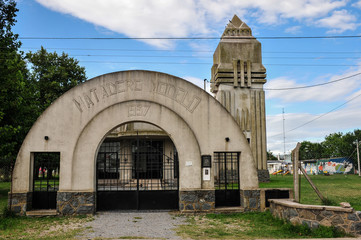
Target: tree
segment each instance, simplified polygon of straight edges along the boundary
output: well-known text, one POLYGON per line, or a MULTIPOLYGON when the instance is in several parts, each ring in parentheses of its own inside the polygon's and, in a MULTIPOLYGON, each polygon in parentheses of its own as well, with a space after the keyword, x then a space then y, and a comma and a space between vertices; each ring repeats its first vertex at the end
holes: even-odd
POLYGON ((15 16, 18 11, 15 0, 0 0, 0 85, 1 83, 0 95, 0 177, 8 178, 20 147, 27 133, 39 115, 57 98, 65 92, 79 83, 86 80, 84 68, 79 66, 77 59, 69 58, 67 54, 48 53, 44 48, 35 53, 28 52, 25 58, 23 53, 18 51, 22 43, 18 39, 18 35, 12 32, 12 28, 16 22, 15 16), (28 70, 26 60, 31 66, 31 71, 28 70))
POLYGON ((315 159, 327 158, 334 157, 345 157, 350 159, 353 163, 356 168, 357 166, 356 145, 354 144, 357 140, 361 140, 361 129, 356 129, 352 132, 344 133, 338 132, 340 133, 333 133, 326 136, 324 141, 320 143, 313 143, 308 141, 304 141, 301 143, 300 154, 300 160, 315 159))
POLYGON ((325 150, 323 144, 319 143, 313 143, 308 141, 304 141, 300 143, 302 144, 301 145, 299 154, 300 160, 307 160, 314 159, 318 159, 326 157, 325 154, 325 150))
POLYGON ((37 97, 40 113, 44 110, 55 100, 61 95, 78 84, 86 80, 85 68, 78 65, 79 62, 75 59, 70 57, 63 52, 60 56, 55 52, 51 53, 47 52, 42 46, 41 49, 34 53, 30 52, 26 54, 26 58, 31 65, 31 78, 36 85, 37 93, 37 97))
POLYGON ((0 0, 0 51, 1 55, 0 60, 0 81, 1 85, 0 94, 0 167, 2 171, 2 177, 8 178, 11 166, 15 159, 23 138, 24 138, 29 128, 26 123, 33 120, 28 116, 32 111, 31 109, 32 89, 27 80, 28 73, 24 59, 21 53, 17 53, 21 44, 18 40, 18 35, 12 32, 12 28, 16 21, 15 19, 17 10, 15 0, 0 0))
POLYGON ((274 155, 272 151, 268 150, 267 153, 267 160, 278 160, 278 158, 274 155))
POLYGON ((325 140, 323 143, 327 149, 327 154, 329 154, 329 156, 334 156, 349 157, 352 161, 355 167, 357 167, 356 145, 353 143, 357 141, 355 140, 360 140, 361 138, 361 130, 357 129, 356 128, 353 132, 349 132, 345 134, 341 133, 336 133, 326 136, 325 140))

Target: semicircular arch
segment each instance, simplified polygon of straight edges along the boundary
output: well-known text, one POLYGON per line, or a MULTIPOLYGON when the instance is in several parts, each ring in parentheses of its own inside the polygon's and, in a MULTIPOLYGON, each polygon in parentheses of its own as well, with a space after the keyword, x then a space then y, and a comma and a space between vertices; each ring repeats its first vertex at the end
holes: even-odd
POLYGON ((128 115, 129 108, 137 106, 145 106, 151 110, 145 116, 141 115, 132 117, 131 122, 145 122, 153 124, 163 129, 168 135, 176 146, 179 156, 179 164, 184 166, 186 161, 191 161, 195 164, 185 172, 183 168, 179 168, 180 180, 180 189, 197 189, 201 188, 201 184, 200 157, 201 155, 198 142, 193 132, 187 124, 174 112, 166 107, 153 102, 137 101, 129 101, 116 104, 109 107, 94 117, 84 129, 78 140, 73 157, 71 172, 71 176, 66 177, 71 179, 71 184, 70 188, 73 190, 82 190, 95 191, 95 162, 97 149, 104 138, 104 134, 115 127, 125 123, 130 122, 128 115))
POLYGON ((184 151, 183 161, 189 157, 193 163, 193 167, 185 167, 189 173, 190 179, 199 178, 187 187, 200 187, 200 155, 211 155, 216 151, 235 151, 242 152, 240 160, 240 188, 253 188, 258 187, 257 172, 251 151, 247 140, 232 116, 217 100, 203 90, 183 79, 163 73, 137 70, 131 71, 117 72, 103 75, 90 80, 71 89, 50 105, 34 124, 23 143, 17 158, 14 170, 13 188, 14 192, 27 192, 32 191, 30 180, 32 176, 31 153, 36 152, 60 152, 60 180, 61 190, 93 190, 93 180, 83 186, 76 181, 83 179, 76 172, 72 178, 73 171, 83 171, 82 166, 75 158, 79 154, 87 152, 90 145, 92 150, 90 155, 92 166, 84 166, 89 178, 94 177, 94 156, 96 147, 106 132, 113 127, 123 122, 138 120, 152 123, 160 127, 170 134, 178 149, 183 144, 187 145, 188 138, 193 140, 194 146, 189 150, 184 151), (126 106, 131 102, 140 102, 144 105, 126 106), (96 133, 97 139, 84 138, 81 136, 91 136, 96 133), (147 103, 155 107, 156 111, 147 109, 147 103), (174 117, 171 122, 164 113, 165 112, 174 117), (99 115, 103 116, 103 122, 97 120, 99 115), (118 109, 123 115, 118 115, 114 109, 118 109), (180 137, 189 132, 189 137, 180 137), (77 144, 81 137, 81 145, 77 144), (98 125, 92 123, 96 121, 98 125), (107 124, 107 128, 102 126, 107 124))

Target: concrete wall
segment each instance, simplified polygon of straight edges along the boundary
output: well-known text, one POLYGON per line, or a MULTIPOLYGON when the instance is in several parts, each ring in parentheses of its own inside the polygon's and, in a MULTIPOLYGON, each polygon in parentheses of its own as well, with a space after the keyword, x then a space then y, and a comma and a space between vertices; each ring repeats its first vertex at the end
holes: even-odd
POLYGON ((13 187, 13 193, 24 193, 32 191, 32 169, 31 152, 60 152, 60 192, 88 192, 92 193, 96 191, 95 178, 95 160, 98 147, 109 131, 122 124, 135 121, 151 123, 166 131, 178 150, 180 166, 180 190, 201 189, 213 188, 213 175, 209 183, 202 183, 201 174, 201 155, 213 155, 213 151, 242 151, 240 162, 240 188, 257 188, 258 184, 256 168, 248 142, 233 118, 221 104, 200 88, 182 79, 162 73, 145 71, 125 71, 103 75, 90 80, 70 90, 54 102, 39 118, 33 126, 26 138, 18 155, 14 170, 13 187), (229 137, 230 141, 224 139, 229 137))
POLYGON ((256 167, 259 172, 259 181, 265 182, 269 181, 269 175, 267 167, 266 121, 265 104, 265 94, 262 86, 266 83, 266 70, 262 63, 262 58, 261 43, 252 36, 251 28, 247 24, 243 22, 235 15, 228 24, 214 53, 213 60, 211 86, 211 90, 215 95, 216 99, 221 102, 238 123, 239 127, 249 141, 256 167))
POLYGON ((328 206, 309 205, 305 205, 294 202, 290 200, 272 199, 271 198, 270 203, 271 203, 270 210, 273 216, 284 219, 290 222, 295 225, 298 224, 305 224, 312 228, 317 228, 321 225, 326 226, 333 226, 346 232, 357 236, 361 236, 361 211, 356 211, 352 208, 328 206))

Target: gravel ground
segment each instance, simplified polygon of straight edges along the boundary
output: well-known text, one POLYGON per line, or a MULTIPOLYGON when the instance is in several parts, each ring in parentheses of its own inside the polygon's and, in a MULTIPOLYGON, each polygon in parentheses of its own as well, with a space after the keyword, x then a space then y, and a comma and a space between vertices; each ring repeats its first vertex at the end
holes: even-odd
POLYGON ((182 239, 178 237, 173 229, 178 225, 185 224, 186 217, 179 217, 167 211, 113 211, 111 212, 98 212, 96 215, 94 220, 86 224, 86 227, 90 227, 78 238, 83 239, 117 239, 127 237, 160 238, 165 239, 182 239))

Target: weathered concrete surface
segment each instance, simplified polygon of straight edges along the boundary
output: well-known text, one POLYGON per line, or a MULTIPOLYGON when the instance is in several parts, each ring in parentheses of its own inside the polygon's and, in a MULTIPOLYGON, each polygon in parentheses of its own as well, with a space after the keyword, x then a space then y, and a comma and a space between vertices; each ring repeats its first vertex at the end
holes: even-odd
MULTIPOLYGON (((248 142, 235 120, 219 102, 200 88, 182 79, 164 73, 145 71, 125 71, 103 75, 90 80, 70 90, 54 102, 38 119, 27 136, 20 150, 15 166, 13 182, 13 193, 28 192, 32 190, 32 165, 31 158, 32 152, 60 152, 60 192, 95 192, 96 187, 95 174, 96 153, 101 142, 108 132, 117 126, 129 122, 137 121, 151 123, 161 128, 167 132, 174 143, 179 153, 180 190, 202 189, 201 170, 201 155, 213 155, 213 151, 240 151, 240 188, 257 188, 258 184, 256 168, 248 142), (230 141, 224 141, 228 137, 230 141), (49 139, 45 140, 46 135, 49 139)), ((213 176, 211 176, 211 185, 213 185, 213 176)))
POLYGON ((264 182, 270 181, 267 166, 265 101, 265 94, 262 86, 266 83, 266 70, 262 63, 261 43, 252 36, 251 28, 247 24, 243 22, 235 15, 228 24, 216 49, 213 56, 213 60, 211 86, 211 90, 215 95, 216 99, 221 102, 237 122, 242 131, 248 140, 251 147, 256 167, 260 172, 259 177, 259 181, 264 182))

